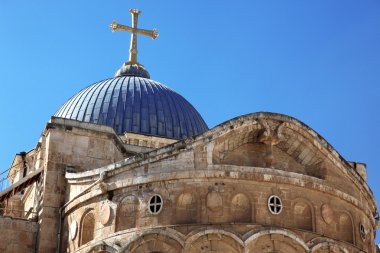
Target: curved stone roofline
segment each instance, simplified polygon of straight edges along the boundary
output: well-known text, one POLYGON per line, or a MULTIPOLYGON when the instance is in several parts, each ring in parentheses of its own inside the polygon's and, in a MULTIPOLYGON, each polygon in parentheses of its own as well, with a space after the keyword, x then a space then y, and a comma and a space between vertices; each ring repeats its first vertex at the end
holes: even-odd
POLYGON ((375 204, 373 193, 369 187, 366 181, 361 177, 357 171, 355 171, 348 161, 320 134, 303 122, 293 117, 283 114, 276 113, 270 112, 255 112, 235 117, 220 124, 214 127, 208 131, 198 136, 193 137, 196 141, 202 139, 208 138, 214 139, 222 134, 227 130, 227 131, 236 126, 242 124, 246 121, 256 121, 268 119, 291 123, 299 127, 305 131, 313 137, 328 153, 333 155, 344 167, 348 172, 349 170, 351 176, 355 177, 354 183, 360 183, 366 190, 370 195, 375 204))
POLYGON ((338 160, 353 175, 358 182, 362 183, 365 188, 373 195, 372 190, 368 186, 366 181, 354 170, 352 166, 323 136, 318 133, 313 129, 303 122, 293 117, 283 114, 276 113, 270 112, 257 112, 238 116, 226 121, 214 127, 208 131, 200 135, 192 137, 197 140, 207 138, 214 138, 224 133, 225 130, 228 130, 237 125, 243 124, 243 122, 248 121, 257 121, 266 119, 287 122, 295 125, 299 127, 311 135, 324 148, 338 160))
POLYGON ((338 158, 348 167, 352 168, 351 166, 329 142, 313 129, 303 122, 293 117, 283 114, 276 113, 270 112, 254 112, 256 113, 251 113, 239 116, 236 117, 219 124, 203 134, 198 136, 198 138, 202 136, 208 136, 222 131, 230 127, 238 124, 244 121, 251 120, 270 119, 292 123, 300 127, 301 127, 314 137, 314 138, 318 140, 320 144, 327 149, 331 153, 338 158))
POLYGON ((274 120, 288 123, 296 125, 309 134, 330 154, 332 154, 340 163, 345 170, 350 171, 352 181, 360 187, 361 185, 367 191, 374 202, 374 198, 373 193, 366 183, 362 178, 342 156, 319 134, 309 126, 297 119, 287 115, 268 112, 257 112, 236 117, 230 120, 228 120, 220 124, 200 135, 185 139, 155 150, 140 154, 134 156, 98 169, 86 171, 78 173, 66 173, 66 179, 78 179, 89 178, 89 182, 102 171, 108 171, 115 170, 128 165, 142 161, 148 157, 161 156, 167 154, 173 155, 173 151, 182 149, 188 146, 193 146, 198 142, 206 140, 210 141, 238 126, 242 125, 246 122, 250 122, 262 120, 274 120))
MULTIPOLYGON (((237 125, 244 121, 251 120, 268 119, 272 119, 282 121, 286 121, 292 123, 301 127, 309 133, 315 138, 319 141, 319 143, 329 151, 348 167, 352 168, 348 161, 325 139, 318 133, 313 129, 303 122, 293 117, 283 114, 268 112, 256 112, 235 117, 235 118, 226 121, 216 126, 202 134, 188 138, 187 140, 194 140, 196 141, 202 139, 207 138, 213 135, 217 135, 222 131, 229 128, 231 126, 237 125)), ((83 122, 78 120, 75 120, 52 116, 50 121, 48 122, 47 127, 50 124, 58 124, 76 127, 103 132, 110 133, 117 135, 113 128, 109 126, 92 123, 83 122)), ((156 135, 144 134, 150 136, 154 136, 156 135)), ((179 140, 179 142, 183 142, 186 140, 179 140)))
MULTIPOLYGON (((373 206, 376 206, 373 194, 367 184, 360 176, 350 165, 324 138, 311 128, 304 123, 292 117, 281 114, 266 112, 257 112, 236 117, 218 125, 210 130, 200 135, 196 136, 170 144, 164 147, 160 148, 144 153, 139 154, 101 168, 75 173, 66 173, 66 178, 69 180, 91 181, 96 180, 97 177, 102 171, 113 172, 109 174, 115 175, 123 172, 122 168, 126 166, 130 169, 136 166, 142 165, 147 158, 151 161, 158 157, 161 159, 179 153, 183 148, 194 146, 199 142, 210 141, 217 138, 238 126, 242 126, 246 122, 249 124, 263 120, 273 120, 292 124, 311 135, 326 152, 334 157, 340 165, 341 169, 345 169, 348 173, 347 174, 353 183, 357 185, 358 189, 364 188, 366 193, 371 200, 373 206)), ((328 159, 332 159, 330 155, 328 159)))

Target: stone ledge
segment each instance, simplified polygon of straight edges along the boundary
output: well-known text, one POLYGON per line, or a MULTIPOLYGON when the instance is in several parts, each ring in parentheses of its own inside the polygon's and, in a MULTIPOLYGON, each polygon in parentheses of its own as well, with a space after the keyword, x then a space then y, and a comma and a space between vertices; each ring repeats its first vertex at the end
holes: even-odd
MULTIPOLYGON (((233 173, 228 173, 224 170, 217 169, 185 171, 182 172, 184 173, 172 172, 152 174, 145 176, 134 176, 129 180, 107 183, 107 191, 113 191, 118 189, 135 185, 174 180, 174 181, 181 180, 187 182, 214 179, 218 179, 223 178, 223 181, 228 182, 252 182, 253 179, 256 182, 270 182, 280 184, 291 185, 296 187, 300 187, 329 194, 345 201, 362 210, 359 200, 352 196, 339 190, 334 189, 330 186, 323 185, 323 180, 300 174, 294 173, 290 175, 286 173, 278 173, 278 170, 267 168, 258 168, 235 166, 236 171, 233 173), (251 171, 257 169, 256 173, 251 171)), ((93 190, 70 203, 65 209, 65 212, 69 212, 77 206, 97 196, 104 194, 104 191, 96 186, 93 190)), ((370 213, 366 213, 367 217, 373 218, 370 213)))

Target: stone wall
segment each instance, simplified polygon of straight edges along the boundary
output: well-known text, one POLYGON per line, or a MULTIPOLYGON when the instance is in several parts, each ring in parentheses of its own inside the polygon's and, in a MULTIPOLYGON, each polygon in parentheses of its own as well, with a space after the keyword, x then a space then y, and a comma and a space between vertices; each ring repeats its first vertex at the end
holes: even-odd
MULTIPOLYGON (((75 227, 76 235, 69 240, 70 250, 74 251, 93 240, 98 241, 112 237, 121 232, 133 234, 136 228, 142 230, 154 227, 176 226, 175 229, 186 235, 209 226, 220 226, 241 236, 252 231, 253 227, 259 230, 269 227, 286 228, 302 237, 305 242, 321 236, 346 243, 346 249, 353 245, 370 252, 373 242, 371 237, 373 233, 369 222, 360 209, 351 205, 340 199, 314 190, 291 186, 284 184, 277 184, 265 182, 252 182, 240 178, 235 180, 230 177, 217 178, 220 172, 215 171, 214 174, 208 173, 208 178, 183 179, 179 182, 174 179, 166 181, 154 182, 124 188, 113 191, 111 199, 106 195, 96 197, 86 202, 81 202, 77 209, 67 216, 65 231, 69 231, 69 227, 75 227), (271 214, 268 207, 268 198, 272 195, 280 196, 283 208, 280 214, 271 214), (149 200, 155 194, 159 194, 163 200, 162 211, 156 215, 149 212, 149 200), (362 240, 359 231, 359 224, 364 224, 367 231, 366 237, 362 240), (83 240, 83 236, 89 228, 91 232, 91 239, 83 240), (90 213, 92 226, 85 222, 90 213)), ((68 232, 66 238, 69 238, 68 232)))
MULTIPOLYGON (((283 249, 287 252, 374 252, 374 222, 373 215, 377 210, 376 203, 365 181, 365 169, 358 170, 356 164, 347 162, 319 135, 296 120, 282 116, 250 115, 234 119, 195 138, 176 142, 172 140, 163 141, 155 137, 132 134, 120 138, 108 127, 54 118, 47 126, 31 159, 27 156, 28 164, 35 164, 35 168, 44 168, 42 181, 24 192, 23 207, 31 207, 35 202, 38 207, 39 236, 35 246, 28 244, 29 236, 20 224, 10 225, 8 217, 8 225, 0 226, 0 233, 4 229, 12 230, 12 238, 27 237, 26 244, 18 245, 12 242, 0 248, 0 252, 26 252, 23 247, 36 247, 36 252, 51 253, 56 251, 60 220, 59 211, 63 204, 73 200, 65 209, 61 241, 61 252, 148 252, 152 251, 193 253, 213 250, 219 252, 265 252, 283 249), (167 146, 133 156, 125 146, 132 145, 155 147, 167 144, 167 146), (281 213, 270 212, 270 196, 277 196, 281 201, 281 213), (160 196, 162 208, 157 214, 151 211, 151 199, 155 196, 160 196), (100 175, 105 175, 90 191, 84 191, 96 181, 100 179, 100 175)), ((21 201, 15 198, 15 207, 21 201)))
POLYGON ((101 172, 107 173, 105 179, 88 193, 73 201, 65 210, 64 248, 72 252, 115 252, 148 252, 153 249, 165 252, 201 252, 214 249, 218 252, 264 252, 283 249, 287 252, 345 252, 374 251, 374 225, 373 214, 376 210, 376 204, 362 176, 320 137, 315 132, 296 122, 284 122, 287 118, 254 120, 243 118, 239 121, 217 128, 193 140, 181 141, 150 152, 93 170, 80 173, 67 173, 70 192, 80 193, 91 183, 98 179, 101 172), (156 214, 150 212, 150 199, 157 194, 163 199, 162 210, 156 214), (270 213, 269 200, 272 195, 280 197, 282 209, 281 213, 270 213))
POLYGON ((75 121, 56 118, 52 118, 51 122, 47 126, 43 133, 44 140, 41 145, 45 147, 44 164, 43 195, 39 212, 40 232, 38 248, 38 252, 48 253, 52 253, 56 251, 60 220, 59 211, 60 207, 77 192, 69 192, 64 175, 67 170, 80 172, 81 171, 90 170, 107 164, 111 164, 128 156, 121 141, 110 127, 82 123, 75 121))
POLYGON ((33 221, 2 216, 0 216, 0 252, 5 253, 31 253, 36 252, 36 248, 38 227, 38 223, 33 221))
POLYGON ((179 140, 160 137, 154 136, 145 136, 140 134, 130 133, 125 133, 121 138, 125 144, 132 145, 147 147, 152 148, 159 148, 175 142, 179 140))

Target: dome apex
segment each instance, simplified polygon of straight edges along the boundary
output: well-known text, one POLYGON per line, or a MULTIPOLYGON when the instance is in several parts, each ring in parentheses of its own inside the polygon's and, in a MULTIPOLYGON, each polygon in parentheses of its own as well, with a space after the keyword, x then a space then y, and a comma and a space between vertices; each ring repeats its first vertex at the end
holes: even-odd
POLYGON ((115 74, 115 77, 124 76, 132 76, 141 77, 145 78, 150 79, 150 75, 149 73, 143 65, 136 63, 125 62, 119 69, 115 74))

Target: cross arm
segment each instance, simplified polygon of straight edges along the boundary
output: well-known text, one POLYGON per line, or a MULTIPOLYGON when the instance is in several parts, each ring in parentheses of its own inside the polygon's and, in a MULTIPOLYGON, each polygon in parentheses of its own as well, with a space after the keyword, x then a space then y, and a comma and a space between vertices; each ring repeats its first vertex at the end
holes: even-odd
POLYGON ((159 35, 159 34, 156 29, 156 28, 151 29, 153 30, 149 30, 141 29, 138 28, 134 30, 136 30, 136 33, 148 36, 152 38, 153 40, 157 38, 159 35))
POLYGON ((156 29, 150 30, 141 29, 119 24, 115 21, 113 21, 110 26, 113 32, 118 31, 123 31, 140 34, 148 36, 152 38, 152 39, 156 39, 159 35, 159 34, 156 29))
POLYGON ((113 21, 110 25, 111 30, 112 28, 112 32, 118 31, 122 31, 131 32, 133 31, 133 28, 131 27, 119 24, 115 21, 113 21))

